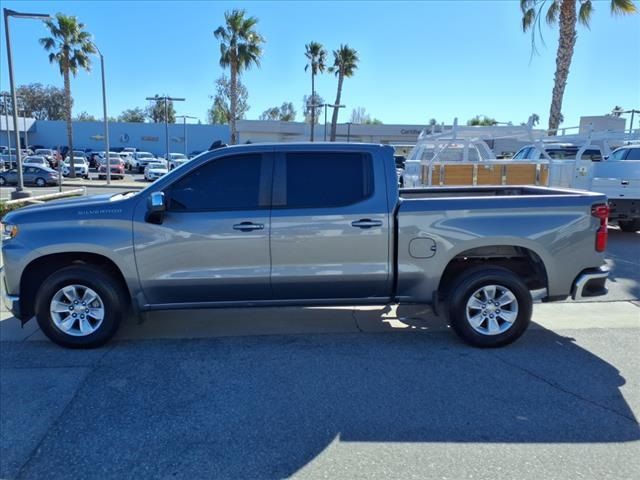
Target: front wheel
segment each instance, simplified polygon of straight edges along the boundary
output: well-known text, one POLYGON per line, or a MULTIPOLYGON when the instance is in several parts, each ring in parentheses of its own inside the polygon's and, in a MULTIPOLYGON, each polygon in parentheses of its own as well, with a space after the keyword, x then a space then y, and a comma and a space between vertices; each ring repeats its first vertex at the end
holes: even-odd
POLYGON ((514 342, 526 331, 532 316, 532 299, 529 291, 524 282, 509 270, 501 267, 477 267, 461 274, 455 281, 450 290, 448 302, 449 321, 452 328, 465 342, 477 347, 491 348, 503 346, 514 342))
POLYGON ((640 219, 635 219, 633 220, 620 220, 619 219, 618 224, 620 228, 623 232, 628 232, 632 233, 638 231, 640 231, 640 219))
POLYGON ((125 311, 125 302, 126 294, 120 284, 111 276, 104 273, 96 267, 85 265, 78 265, 64 268, 54 273, 46 279, 40 288, 36 297, 36 318, 43 333, 56 344, 70 348, 93 348, 103 345, 116 333, 125 311))
POLYGON ((38 177, 35 181, 35 185, 38 187, 44 187, 46 186, 46 182, 44 178, 38 177))

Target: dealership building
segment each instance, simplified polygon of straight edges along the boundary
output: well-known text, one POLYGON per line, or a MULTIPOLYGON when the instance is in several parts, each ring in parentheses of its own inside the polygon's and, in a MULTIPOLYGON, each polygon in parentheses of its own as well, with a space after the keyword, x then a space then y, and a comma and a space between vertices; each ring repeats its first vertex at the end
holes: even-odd
MULTIPOLYGON (((399 153, 406 154, 415 143, 425 125, 395 124, 374 125, 344 123, 337 125, 336 140, 344 142, 361 142, 393 145, 399 153)), ((110 148, 134 147, 158 155, 166 154, 166 136, 164 123, 139 123, 109 122, 110 148)), ((280 142, 291 142, 308 141, 310 137, 310 127, 309 123, 253 120, 238 120, 237 125, 239 143, 280 142)), ((215 142, 230 143, 230 130, 228 125, 188 124, 177 123, 168 125, 169 148, 171 152, 187 153, 206 150, 215 142)), ((55 148, 67 145, 66 123, 62 121, 49 121, 18 117, 18 127, 22 145, 31 145, 38 145, 47 148, 55 148)), ((104 122, 73 121, 73 136, 74 148, 83 149, 104 150, 104 122)), ((488 143, 496 154, 517 151, 526 141, 511 139, 497 139, 488 143)), ((0 145, 7 145, 7 132, 11 136, 9 144, 14 147, 13 120, 2 115, 0 119, 0 145)), ((624 119, 609 117, 583 117, 592 125, 596 118, 606 120, 608 129, 613 127, 608 124, 616 120, 615 130, 624 130, 624 119)), ((316 141, 321 141, 330 136, 330 125, 316 125, 314 134, 316 141)), ((442 126, 445 130, 452 127, 442 126)))

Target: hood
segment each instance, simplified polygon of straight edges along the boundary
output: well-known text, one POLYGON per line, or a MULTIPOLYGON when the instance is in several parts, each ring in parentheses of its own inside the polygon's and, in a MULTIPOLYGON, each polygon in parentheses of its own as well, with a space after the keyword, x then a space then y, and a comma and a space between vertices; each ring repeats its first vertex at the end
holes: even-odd
POLYGON ((120 193, 118 194, 106 194, 91 196, 86 196, 67 199, 55 200, 41 204, 28 206, 10 212, 2 218, 3 223, 12 223, 17 225, 41 221, 51 221, 51 219, 56 217, 62 220, 79 219, 85 216, 91 216, 100 215, 101 212, 108 213, 119 213, 125 209, 128 209, 133 202, 136 202, 137 195, 126 196, 120 193))

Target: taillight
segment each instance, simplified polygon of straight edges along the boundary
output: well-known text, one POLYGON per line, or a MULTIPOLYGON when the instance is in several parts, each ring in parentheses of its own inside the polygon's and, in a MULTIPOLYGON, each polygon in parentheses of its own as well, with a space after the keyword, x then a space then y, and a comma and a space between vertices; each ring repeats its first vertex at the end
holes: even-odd
POLYGON ((597 252, 601 252, 605 251, 607 243, 608 235, 608 230, 607 226, 608 218, 610 210, 607 204, 599 204, 592 206, 591 215, 600 220, 600 225, 596 233, 596 240, 595 247, 597 252))

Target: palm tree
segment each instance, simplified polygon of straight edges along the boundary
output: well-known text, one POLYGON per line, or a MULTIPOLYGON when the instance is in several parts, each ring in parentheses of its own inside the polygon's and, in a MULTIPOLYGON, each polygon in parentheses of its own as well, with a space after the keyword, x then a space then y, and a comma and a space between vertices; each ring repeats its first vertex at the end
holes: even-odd
MULTIPOLYGON (((535 52, 535 38, 536 28, 541 31, 540 26, 543 16, 543 9, 546 5, 546 13, 543 17, 549 25, 559 24, 559 40, 556 58, 556 67, 549 120, 549 134, 554 136, 561 121, 562 102, 577 37, 576 26, 578 21, 583 25, 588 27, 593 9, 592 0, 520 0, 522 15, 522 25, 524 31, 531 30, 533 47, 535 52)), ((610 10, 612 14, 630 14, 637 11, 633 0, 610 0, 610 10)))
MULTIPOLYGON (((335 106, 340 105, 343 83, 345 77, 352 77, 358 65, 359 58, 356 50, 351 48, 346 45, 341 45, 339 49, 333 51, 334 59, 334 64, 329 70, 330 72, 334 72, 338 79, 337 93, 335 102, 335 106)), ((330 141, 335 141, 338 116, 338 107, 333 107, 330 141)))
MULTIPOLYGON (((311 82, 312 86, 311 99, 316 99, 315 84, 315 76, 319 73, 323 73, 326 67, 326 59, 327 53, 322 44, 313 41, 306 45, 305 46, 305 55, 310 62, 305 67, 305 71, 311 68, 311 82)), ((315 122, 316 107, 311 107, 311 124, 310 141, 314 142, 314 133, 316 121, 315 122)))
POLYGON ((84 30, 85 25, 77 20, 76 16, 67 16, 58 12, 54 19, 46 20, 45 23, 52 35, 39 40, 44 49, 49 52, 49 62, 58 64, 64 83, 65 106, 64 110, 67 127, 68 144, 70 160, 70 176, 75 177, 73 153, 72 101, 70 83, 70 73, 75 77, 79 68, 89 71, 91 63, 89 55, 96 52, 89 33, 84 30))
POLYGON ((238 78, 244 69, 248 69, 254 64, 259 66, 262 53, 261 45, 265 40, 255 30, 258 19, 254 17, 246 17, 246 11, 234 9, 225 13, 225 25, 218 27, 214 32, 215 37, 220 40, 220 65, 224 68, 230 67, 230 112, 231 144, 237 144, 237 131, 236 126, 238 98, 238 78))

